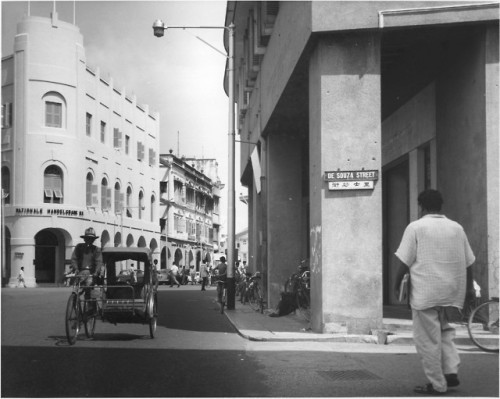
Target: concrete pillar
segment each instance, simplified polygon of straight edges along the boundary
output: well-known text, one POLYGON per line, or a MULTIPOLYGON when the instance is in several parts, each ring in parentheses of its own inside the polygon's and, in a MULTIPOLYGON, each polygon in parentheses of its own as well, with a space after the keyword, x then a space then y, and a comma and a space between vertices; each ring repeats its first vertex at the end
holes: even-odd
POLYGON ((374 33, 333 36, 320 40, 310 60, 309 79, 310 212, 312 329, 317 332, 330 332, 367 333, 382 326, 382 185, 379 179, 373 190, 329 191, 323 175, 326 171, 349 170, 378 170, 381 179, 381 108, 380 55, 380 37, 374 33))
POLYGON ((36 287, 35 270, 35 265, 33 261, 35 258, 35 242, 33 238, 11 238, 11 276, 8 285, 10 287, 16 287, 18 283, 17 279, 21 267, 24 267, 24 274, 25 282, 28 287, 36 287))
POLYGON ((499 201, 500 193, 499 189, 500 179, 499 150, 500 146, 499 141, 499 132, 500 128, 498 111, 499 107, 499 32, 497 26, 488 26, 486 33, 486 39, 485 50, 486 54, 485 77, 486 125, 486 142, 487 176, 486 180, 487 190, 486 194, 488 207, 487 212, 488 234, 488 292, 490 296, 499 296, 499 260, 500 256, 499 243, 500 239, 499 220, 499 201))
POLYGON ((296 269, 301 259, 302 196, 301 173, 302 163, 301 159, 302 153, 302 141, 292 132, 286 131, 268 135, 268 143, 267 196, 268 212, 267 210, 268 230, 268 306, 273 309, 278 303, 286 280, 296 269))

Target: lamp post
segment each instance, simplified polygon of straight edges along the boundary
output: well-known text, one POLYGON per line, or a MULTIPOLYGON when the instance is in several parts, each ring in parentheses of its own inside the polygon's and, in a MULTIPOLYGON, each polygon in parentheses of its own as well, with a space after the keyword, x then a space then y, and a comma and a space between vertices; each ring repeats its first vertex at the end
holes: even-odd
MULTIPOLYGON (((227 247, 227 281, 228 295, 227 308, 231 310, 235 308, 235 282, 234 277, 235 255, 235 122, 234 99, 234 43, 235 27, 233 23, 228 26, 166 26, 164 22, 160 20, 156 20, 153 24, 153 32, 155 37, 163 37, 166 29, 223 29, 228 32, 228 54, 226 57, 228 61, 228 91, 229 105, 228 128, 228 224, 227 247)), ((213 48, 211 45, 202 41, 206 44, 213 48)))

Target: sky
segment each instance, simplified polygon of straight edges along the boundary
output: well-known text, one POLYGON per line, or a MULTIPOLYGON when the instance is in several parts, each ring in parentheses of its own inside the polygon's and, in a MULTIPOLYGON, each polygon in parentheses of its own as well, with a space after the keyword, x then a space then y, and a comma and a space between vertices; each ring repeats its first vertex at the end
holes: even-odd
MULTIPOLYGON (((172 1, 168 0, 148 1, 15 1, 2 1, 2 57, 12 55, 17 23, 26 15, 49 17, 55 5, 59 20, 75 23, 83 36, 87 64, 93 68, 99 68, 102 78, 113 78, 114 87, 125 90, 128 95, 136 94, 138 104, 148 104, 151 112, 158 112, 160 116, 160 151, 167 154, 171 148, 179 156, 217 159, 219 166, 219 177, 226 186, 221 200, 222 224, 227 224, 228 136, 228 98, 223 87, 226 58, 211 46, 224 53, 223 29, 177 29, 167 30, 162 38, 154 37, 152 27, 154 21, 159 18, 168 26, 223 26, 225 21, 226 1, 172 1)), ((239 184, 239 150, 236 142, 236 233, 247 227, 247 207, 237 199, 240 193, 246 193, 246 189, 239 184)))

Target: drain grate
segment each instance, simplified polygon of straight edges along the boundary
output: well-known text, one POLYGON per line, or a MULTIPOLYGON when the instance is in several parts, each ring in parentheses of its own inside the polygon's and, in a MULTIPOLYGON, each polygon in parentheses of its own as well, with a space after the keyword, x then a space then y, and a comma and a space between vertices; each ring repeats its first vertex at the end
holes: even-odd
POLYGON ((380 377, 366 370, 359 369, 357 370, 339 370, 321 371, 317 371, 321 376, 330 380, 338 381, 369 380, 380 380, 380 377))

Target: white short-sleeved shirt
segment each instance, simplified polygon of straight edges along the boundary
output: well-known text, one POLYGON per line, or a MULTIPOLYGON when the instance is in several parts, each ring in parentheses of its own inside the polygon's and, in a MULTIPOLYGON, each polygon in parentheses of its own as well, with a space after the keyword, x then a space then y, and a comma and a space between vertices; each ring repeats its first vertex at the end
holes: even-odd
POLYGON ((409 224, 406 229, 399 247, 395 254, 398 258, 410 268, 411 284, 410 298, 411 308, 418 310, 427 309, 436 306, 451 306, 462 308, 465 296, 466 286, 466 268, 474 263, 475 258, 463 229, 458 223, 450 220, 443 215, 435 214, 429 214, 416 221, 409 224))

